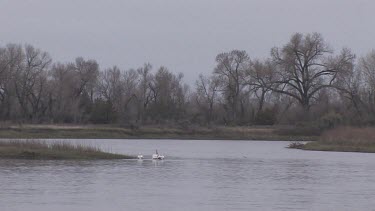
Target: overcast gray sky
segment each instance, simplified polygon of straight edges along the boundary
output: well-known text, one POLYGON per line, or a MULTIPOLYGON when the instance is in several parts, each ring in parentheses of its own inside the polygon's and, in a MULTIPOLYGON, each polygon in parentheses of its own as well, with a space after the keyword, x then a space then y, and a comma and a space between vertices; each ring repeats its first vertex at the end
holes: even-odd
POLYGON ((0 44, 13 43, 29 43, 50 53, 55 61, 73 61, 75 57, 80 56, 89 59, 96 59, 102 68, 118 65, 122 69, 136 68, 146 62, 151 62, 155 69, 162 64, 174 72, 184 72, 186 82, 193 83, 199 73, 209 74, 213 70, 215 57, 218 53, 235 49, 246 50, 252 58, 263 58, 268 57, 271 47, 284 45, 294 32, 320 32, 334 49, 349 47, 358 55, 363 55, 375 47, 375 1, 371 0, 0 0, 0 44))

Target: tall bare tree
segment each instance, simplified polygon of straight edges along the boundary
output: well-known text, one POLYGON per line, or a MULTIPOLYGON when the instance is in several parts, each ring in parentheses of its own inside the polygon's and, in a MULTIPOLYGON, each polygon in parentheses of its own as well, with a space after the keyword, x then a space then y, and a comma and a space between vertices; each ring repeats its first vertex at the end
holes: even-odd
MULTIPOLYGON (((353 103, 358 101, 361 105, 363 112, 367 115, 364 115, 368 121, 375 123, 375 49, 360 59, 358 66, 356 70, 357 74, 359 75, 357 81, 357 86, 359 90, 352 95, 348 95, 353 97, 353 103)), ((346 93, 350 94, 352 89, 346 89, 346 93)))
POLYGON ((75 117, 79 116, 80 111, 79 108, 79 99, 76 92, 77 88, 77 84, 79 84, 78 78, 75 69, 75 65, 70 63, 67 64, 57 63, 52 66, 50 73, 50 91, 52 92, 50 98, 50 114, 54 122, 74 122, 77 118, 75 117))
POLYGON ((182 80, 183 74, 176 75, 171 72, 165 67, 160 67, 153 77, 153 82, 149 85, 152 93, 152 115, 156 121, 165 120, 179 120, 183 115, 185 111, 186 107, 186 96, 188 91, 188 87, 183 85, 182 80))
POLYGON ((216 61, 217 64, 213 74, 217 76, 221 83, 221 87, 229 108, 228 110, 230 121, 237 121, 241 110, 240 106, 241 100, 241 96, 243 89, 245 85, 244 80, 246 71, 249 67, 250 63, 250 59, 248 55, 245 51, 235 50, 225 53, 217 54, 216 61))
POLYGON ((346 70, 353 65, 353 61, 355 57, 348 49, 343 49, 340 55, 334 56, 331 49, 320 34, 316 33, 303 35, 304 34, 296 33, 291 38, 289 42, 282 48, 273 48, 271 52, 272 59, 277 64, 276 77, 272 84, 278 86, 268 86, 272 91, 287 95, 297 100, 307 113, 310 109, 312 100, 314 100, 318 92, 323 89, 333 87, 339 73, 346 70))
POLYGON ((99 79, 98 86, 99 95, 102 97, 105 102, 107 106, 106 112, 105 110, 106 121, 112 121, 109 116, 113 116, 109 114, 110 112, 114 113, 114 115, 118 115, 123 109, 122 110, 123 105, 122 101, 123 101, 124 84, 122 76, 122 73, 118 67, 115 66, 112 68, 107 69, 100 73, 99 79))
POLYGON ((364 76, 365 88, 367 91, 368 96, 367 99, 368 104, 369 108, 371 108, 374 113, 375 111, 375 50, 372 50, 372 51, 365 56, 366 57, 361 58, 359 63, 359 67, 362 71, 364 76))
POLYGON ((79 81, 77 85, 76 93, 77 97, 83 94, 87 94, 90 98, 90 101, 93 102, 94 94, 94 88, 97 82, 97 81, 99 74, 99 67, 98 63, 94 60, 85 60, 81 57, 77 57, 75 63, 75 68, 79 81))
POLYGON ((13 98, 15 94, 14 91, 14 80, 16 80, 16 71, 18 70, 18 66, 23 63, 24 55, 22 46, 14 44, 9 44, 5 47, 0 49, 0 92, 1 114, 3 118, 7 119, 11 119, 12 113, 17 113, 16 105, 13 98))
POLYGON ((251 64, 250 68, 246 70, 246 84, 250 86, 250 89, 254 94, 258 100, 258 104, 257 113, 261 112, 263 109, 268 92, 269 93, 271 93, 271 89, 269 86, 270 83, 272 83, 275 71, 275 66, 272 62, 268 60, 263 62, 258 60, 254 60, 251 64))
POLYGON ((219 82, 216 78, 212 77, 206 77, 201 74, 200 73, 199 78, 196 82, 196 101, 198 105, 203 111, 204 115, 205 113, 207 123, 210 124, 213 118, 214 114, 214 106, 218 96, 219 86, 219 82))
POLYGON ((47 53, 35 48, 30 45, 26 45, 24 49, 24 58, 21 64, 18 64, 17 66, 15 85, 15 91, 20 105, 23 113, 23 117, 31 120, 42 112, 45 112, 46 108, 42 100, 43 96, 43 91, 45 91, 46 81, 46 72, 48 67, 51 62, 51 59, 47 53))
POLYGON ((123 115, 124 121, 129 122, 138 121, 137 119, 139 111, 138 97, 139 91, 138 92, 139 84, 139 75, 137 71, 133 69, 124 72, 123 77, 124 84, 123 101, 123 115))
POLYGON ((140 79, 139 88, 138 101, 139 99, 138 119, 139 121, 144 122, 146 119, 146 114, 150 101, 151 103, 152 97, 152 93, 150 87, 151 84, 153 79, 153 76, 151 72, 152 66, 150 63, 145 63, 143 67, 137 69, 140 79))

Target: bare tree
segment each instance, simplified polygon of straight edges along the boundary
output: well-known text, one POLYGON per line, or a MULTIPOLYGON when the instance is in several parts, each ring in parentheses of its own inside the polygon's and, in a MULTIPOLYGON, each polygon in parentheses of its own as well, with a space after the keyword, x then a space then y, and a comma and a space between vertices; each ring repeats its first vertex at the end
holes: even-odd
POLYGON ((256 60, 252 62, 250 67, 246 72, 246 84, 250 86, 250 89, 254 94, 258 100, 258 104, 257 113, 261 112, 263 109, 268 92, 269 93, 271 93, 271 89, 268 84, 272 84, 273 79, 275 71, 275 65, 270 61, 260 62, 262 61, 256 60))
POLYGON ((1 113, 4 119, 10 119, 12 114, 13 113, 17 113, 16 106, 13 106, 15 103, 13 99, 14 93, 14 82, 16 74, 15 74, 24 57, 23 50, 20 45, 13 44, 9 44, 5 47, 0 49, 0 93, 1 113))
POLYGON ((204 115, 205 113, 207 123, 210 124, 213 118, 214 112, 214 105, 216 101, 218 96, 219 86, 219 82, 216 78, 212 77, 206 77, 201 74, 200 73, 199 78, 196 82, 196 101, 199 107, 203 109, 204 115))
POLYGON ((221 88, 226 99, 227 103, 229 107, 229 116, 231 119, 231 121, 236 121, 239 116, 241 97, 242 92, 245 85, 244 80, 246 70, 249 68, 250 61, 249 57, 245 51, 235 50, 227 53, 222 53, 216 56, 216 62, 217 64, 213 74, 217 76, 221 83, 221 88))
POLYGON ((83 94, 87 94, 90 98, 90 101, 93 102, 94 94, 94 88, 97 82, 97 80, 99 73, 99 66, 95 60, 85 60, 81 57, 77 57, 75 63, 75 68, 79 81, 77 85, 76 94, 77 97, 83 94))
POLYGON ((333 87, 339 73, 346 70, 353 65, 353 61, 355 57, 348 49, 343 49, 340 55, 336 56, 332 56, 333 52, 328 46, 320 34, 316 33, 304 35, 297 33, 291 37, 289 42, 282 48, 273 48, 271 54, 273 61, 277 64, 276 77, 272 84, 276 84, 278 86, 268 86, 272 91, 287 95, 297 100, 307 113, 310 109, 311 101, 314 100, 318 92, 323 89, 333 87))
POLYGON ((143 67, 137 69, 137 71, 140 77, 139 90, 140 94, 138 96, 139 103, 138 116, 138 120, 144 122, 146 118, 146 112, 151 101, 152 97, 152 93, 150 87, 151 84, 153 79, 153 75, 151 73, 152 65, 148 63, 145 63, 143 67))
POLYGON ((354 81, 356 83, 352 83, 352 86, 348 86, 344 87, 344 91, 352 100, 353 105, 359 110, 363 110, 364 116, 366 120, 364 121, 370 121, 375 123, 375 49, 360 59, 357 68, 354 72, 359 76, 355 77, 357 78, 348 76, 345 78, 350 81, 354 81))
POLYGON ((15 87, 15 91, 20 105, 22 109, 23 116, 28 119, 33 119, 33 118, 46 110, 45 106, 42 101, 43 91, 45 91, 46 81, 46 73, 48 66, 51 62, 51 59, 47 53, 35 48, 30 45, 26 45, 24 49, 24 59, 21 64, 18 65, 16 73, 15 87))
POLYGON ((186 95, 188 91, 188 87, 183 85, 182 82, 183 75, 181 74, 176 75, 172 73, 165 67, 160 67, 154 76, 152 82, 149 87, 150 87, 152 94, 152 115, 157 121, 164 120, 176 120, 180 119, 185 111, 186 101, 186 95))
POLYGON ((138 98, 137 94, 139 93, 138 89, 139 87, 139 76, 137 71, 133 69, 124 72, 123 77, 124 82, 123 103, 123 112, 124 120, 128 122, 132 122, 134 120, 138 121, 137 120, 138 114, 139 113, 138 108, 139 110, 138 103, 138 98))
POLYGON ((51 96, 52 106, 49 110, 53 112, 53 117, 55 121, 72 122, 84 122, 88 121, 94 100, 95 96, 94 97, 95 92, 98 88, 98 81, 99 71, 98 64, 93 60, 85 60, 79 56, 74 63, 70 63, 64 64, 58 63, 53 66, 50 72, 51 90, 54 90, 51 96))
POLYGON ((79 84, 78 78, 75 71, 75 64, 65 64, 57 63, 52 66, 50 73, 50 93, 51 91, 50 100, 50 108, 49 106, 50 115, 55 122, 73 122, 79 114, 79 98, 77 98, 76 89, 77 91, 77 84, 79 84))
POLYGON ((108 113, 113 112, 114 114, 118 114, 122 111, 123 103, 122 104, 123 99, 122 95, 124 91, 124 84, 122 76, 122 73, 118 67, 114 66, 113 68, 106 69, 105 71, 101 72, 99 78, 98 87, 99 95, 105 100, 108 109, 105 111, 106 121, 111 121, 110 118, 111 115, 108 113))
POLYGON ((366 57, 361 58, 359 63, 359 67, 362 71, 364 76, 365 88, 367 91, 368 98, 367 96, 369 108, 372 108, 372 111, 375 111, 375 50, 372 50, 372 51, 365 56, 366 57))

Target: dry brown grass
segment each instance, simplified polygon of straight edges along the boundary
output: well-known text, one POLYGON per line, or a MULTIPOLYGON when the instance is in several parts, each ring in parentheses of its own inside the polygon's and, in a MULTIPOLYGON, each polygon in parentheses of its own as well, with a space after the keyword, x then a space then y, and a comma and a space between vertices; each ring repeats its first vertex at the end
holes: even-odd
POLYGON ((306 143, 307 144, 290 144, 289 147, 294 148, 307 150, 326 151, 354 152, 360 152, 375 153, 375 128, 368 127, 367 128, 342 127, 338 128, 327 131, 322 134, 318 141, 306 143))
POLYGON ((324 132, 320 138, 319 142, 326 144, 345 145, 352 145, 350 146, 359 145, 375 145, 375 128, 368 127, 366 128, 343 127, 338 128, 334 129, 324 132))

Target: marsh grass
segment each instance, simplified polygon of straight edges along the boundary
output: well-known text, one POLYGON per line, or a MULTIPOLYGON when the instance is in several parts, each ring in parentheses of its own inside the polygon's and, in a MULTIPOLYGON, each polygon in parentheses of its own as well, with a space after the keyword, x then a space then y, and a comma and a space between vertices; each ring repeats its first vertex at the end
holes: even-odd
POLYGON ((98 147, 90 146, 79 144, 72 144, 64 141, 48 142, 41 140, 6 140, 0 141, 0 158, 21 159, 122 159, 133 158, 133 157, 125 155, 104 152, 98 147))
POLYGON ((290 148, 295 148, 308 150, 325 151, 332 151, 355 152, 368 152, 375 153, 375 128, 368 127, 366 128, 342 127, 340 127, 324 132, 318 140, 319 141, 311 142, 307 143, 302 146, 300 145, 289 145, 290 148))

